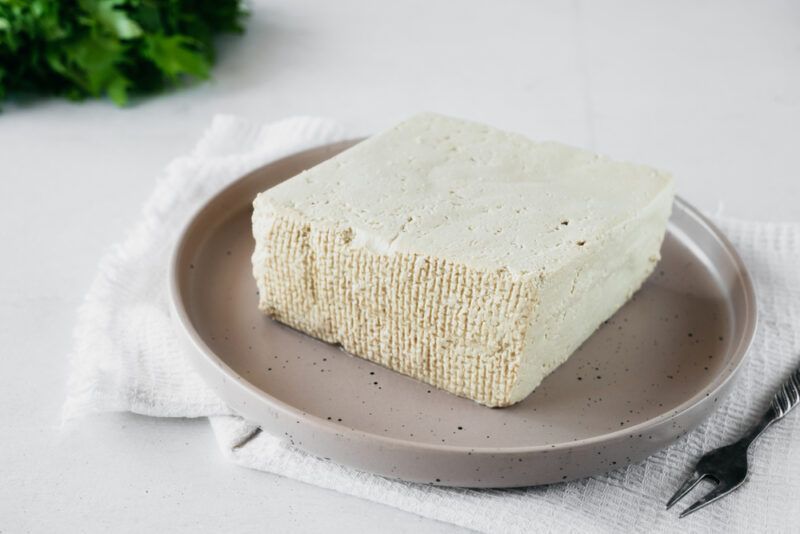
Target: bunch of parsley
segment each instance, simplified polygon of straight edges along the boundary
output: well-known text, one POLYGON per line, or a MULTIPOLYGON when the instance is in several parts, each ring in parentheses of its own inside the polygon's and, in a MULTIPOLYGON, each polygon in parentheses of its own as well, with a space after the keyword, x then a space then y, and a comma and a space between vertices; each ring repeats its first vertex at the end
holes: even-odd
POLYGON ((0 0, 0 102, 9 95, 30 93, 60 95, 75 99, 106 95, 119 105, 126 103, 130 94, 154 93, 187 77, 207 79, 214 58, 213 36, 221 32, 241 32, 242 0, 0 0))

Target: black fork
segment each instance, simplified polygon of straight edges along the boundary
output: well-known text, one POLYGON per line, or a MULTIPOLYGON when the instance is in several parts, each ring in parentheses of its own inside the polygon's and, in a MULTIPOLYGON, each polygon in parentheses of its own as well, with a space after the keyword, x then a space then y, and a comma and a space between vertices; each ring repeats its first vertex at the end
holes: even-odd
POLYGON ((686 495, 701 481, 706 479, 716 483, 715 487, 707 494, 682 512, 679 517, 684 517, 727 495, 742 485, 748 475, 748 450, 755 440, 771 425, 785 416, 789 411, 800 403, 800 369, 796 369, 775 395, 767 411, 755 427, 739 440, 734 443, 711 451, 703 456, 697 463, 693 472, 667 503, 667 510, 686 495))

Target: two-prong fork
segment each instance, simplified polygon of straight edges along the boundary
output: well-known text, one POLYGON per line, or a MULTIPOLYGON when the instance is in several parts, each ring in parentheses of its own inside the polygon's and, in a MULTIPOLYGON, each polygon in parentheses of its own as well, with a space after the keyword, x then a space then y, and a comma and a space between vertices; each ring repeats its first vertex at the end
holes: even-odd
POLYGON ((701 480, 708 479, 717 484, 710 492, 679 514, 681 518, 698 510, 727 495, 742 485, 748 475, 748 451, 752 443, 771 425, 785 416, 789 411, 800 403, 800 369, 796 369, 773 398, 769 408, 758 423, 743 437, 735 443, 713 450, 703 456, 697 463, 693 472, 668 502, 666 508, 670 508, 694 488, 701 480))

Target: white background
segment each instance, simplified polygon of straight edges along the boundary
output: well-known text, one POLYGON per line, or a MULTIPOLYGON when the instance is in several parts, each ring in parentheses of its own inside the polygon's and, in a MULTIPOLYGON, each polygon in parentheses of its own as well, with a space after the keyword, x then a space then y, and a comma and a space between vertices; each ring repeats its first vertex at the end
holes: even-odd
POLYGON ((344 1, 254 1, 244 37, 224 38, 214 80, 119 109, 106 102, 71 103, 48 99, 4 106, 0 120, 0 532, 105 531, 317 531, 452 532, 458 529, 386 507, 274 476, 233 467, 222 460, 205 420, 158 420, 122 414, 92 417, 62 428, 60 417, 75 310, 92 279, 98 258, 126 232, 165 163, 189 150, 215 113, 234 113, 262 122, 297 114, 330 116, 342 122, 355 134, 367 134, 423 109, 475 119, 540 138, 556 139, 673 171, 680 195, 709 212, 757 220, 800 220, 800 4, 796 2, 702 2, 344 1))

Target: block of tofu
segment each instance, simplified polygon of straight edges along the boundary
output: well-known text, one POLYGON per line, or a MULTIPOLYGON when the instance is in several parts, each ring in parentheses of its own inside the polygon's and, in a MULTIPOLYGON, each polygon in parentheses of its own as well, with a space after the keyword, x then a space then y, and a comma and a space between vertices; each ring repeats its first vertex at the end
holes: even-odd
POLYGON ((639 288, 656 265, 673 199, 671 176, 644 166, 617 162, 596 154, 552 142, 534 142, 525 137, 467 121, 427 113, 416 116, 260 194, 254 201, 253 230, 256 243, 252 261, 263 313, 321 340, 341 345, 346 351, 450 392, 492 407, 508 406, 525 398, 639 288))

